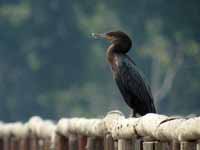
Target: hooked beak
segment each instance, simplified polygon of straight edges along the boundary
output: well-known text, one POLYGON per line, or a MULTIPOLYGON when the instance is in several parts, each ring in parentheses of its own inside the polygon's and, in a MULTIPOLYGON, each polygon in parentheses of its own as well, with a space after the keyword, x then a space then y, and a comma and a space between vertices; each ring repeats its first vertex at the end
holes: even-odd
POLYGON ((102 38, 110 41, 112 40, 112 37, 107 35, 106 33, 99 34, 95 33, 90 34, 93 36, 91 37, 94 37, 96 39, 102 38))

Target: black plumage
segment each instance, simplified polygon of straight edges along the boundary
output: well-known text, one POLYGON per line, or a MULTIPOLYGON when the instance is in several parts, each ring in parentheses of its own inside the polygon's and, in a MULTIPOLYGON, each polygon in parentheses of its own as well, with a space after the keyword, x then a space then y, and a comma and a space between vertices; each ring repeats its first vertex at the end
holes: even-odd
POLYGON ((155 113, 156 111, 153 103, 153 99, 150 88, 143 78, 135 64, 132 63, 132 62, 128 56, 124 55, 119 55, 118 58, 119 61, 118 66, 119 67, 114 77, 118 86, 119 89, 123 97, 126 102, 133 110, 133 116, 136 116, 137 113, 141 115, 144 115, 148 113, 155 113))
POLYGON ((104 38, 108 40, 112 43, 107 50, 107 58, 112 70, 114 78, 123 97, 125 101, 128 105, 130 107, 133 109, 133 116, 137 116, 135 114, 144 115, 148 113, 156 113, 156 110, 153 101, 153 97, 149 86, 142 76, 132 59, 126 54, 129 50, 131 47, 132 43, 130 38, 124 33, 120 31, 115 31, 113 32, 109 32, 105 34, 94 34, 95 37, 100 37, 104 38))

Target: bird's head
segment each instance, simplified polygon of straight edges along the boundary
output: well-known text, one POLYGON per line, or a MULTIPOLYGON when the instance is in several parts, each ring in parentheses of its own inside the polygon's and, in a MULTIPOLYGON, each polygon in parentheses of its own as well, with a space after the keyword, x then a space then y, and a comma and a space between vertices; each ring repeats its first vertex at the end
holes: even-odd
POLYGON ((129 36, 125 33, 121 31, 113 31, 109 32, 101 34, 92 33, 92 36, 95 38, 102 38, 107 40, 111 42, 114 46, 114 48, 113 46, 115 52, 125 53, 128 52, 132 45, 132 42, 129 36))

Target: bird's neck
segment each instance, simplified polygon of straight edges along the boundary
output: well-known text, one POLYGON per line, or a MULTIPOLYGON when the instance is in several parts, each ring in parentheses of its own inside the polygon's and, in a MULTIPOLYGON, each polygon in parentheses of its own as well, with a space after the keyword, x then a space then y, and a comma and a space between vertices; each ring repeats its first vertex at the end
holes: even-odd
POLYGON ((119 62, 118 63, 119 59, 118 59, 121 54, 121 53, 116 52, 115 49, 115 45, 113 44, 109 46, 107 50, 107 59, 112 68, 112 71, 115 71, 113 72, 117 71, 118 66, 119 62))

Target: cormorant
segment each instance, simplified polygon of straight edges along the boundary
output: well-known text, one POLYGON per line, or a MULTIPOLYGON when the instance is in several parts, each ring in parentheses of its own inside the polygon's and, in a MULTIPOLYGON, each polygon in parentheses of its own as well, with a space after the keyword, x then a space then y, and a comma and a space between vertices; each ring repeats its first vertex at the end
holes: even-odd
POLYGON ((155 108, 151 91, 149 86, 145 81, 141 75, 133 60, 126 54, 130 49, 132 45, 132 42, 128 35, 123 32, 119 31, 114 31, 102 34, 98 34, 92 33, 92 35, 96 38, 103 38, 111 42, 111 44, 108 48, 106 54, 107 52, 107 59, 109 63, 111 66, 112 73, 114 78, 123 97, 128 106, 132 108, 133 112, 132 116, 136 118, 136 114, 142 115, 142 116, 148 113, 156 113, 156 109, 155 108))

